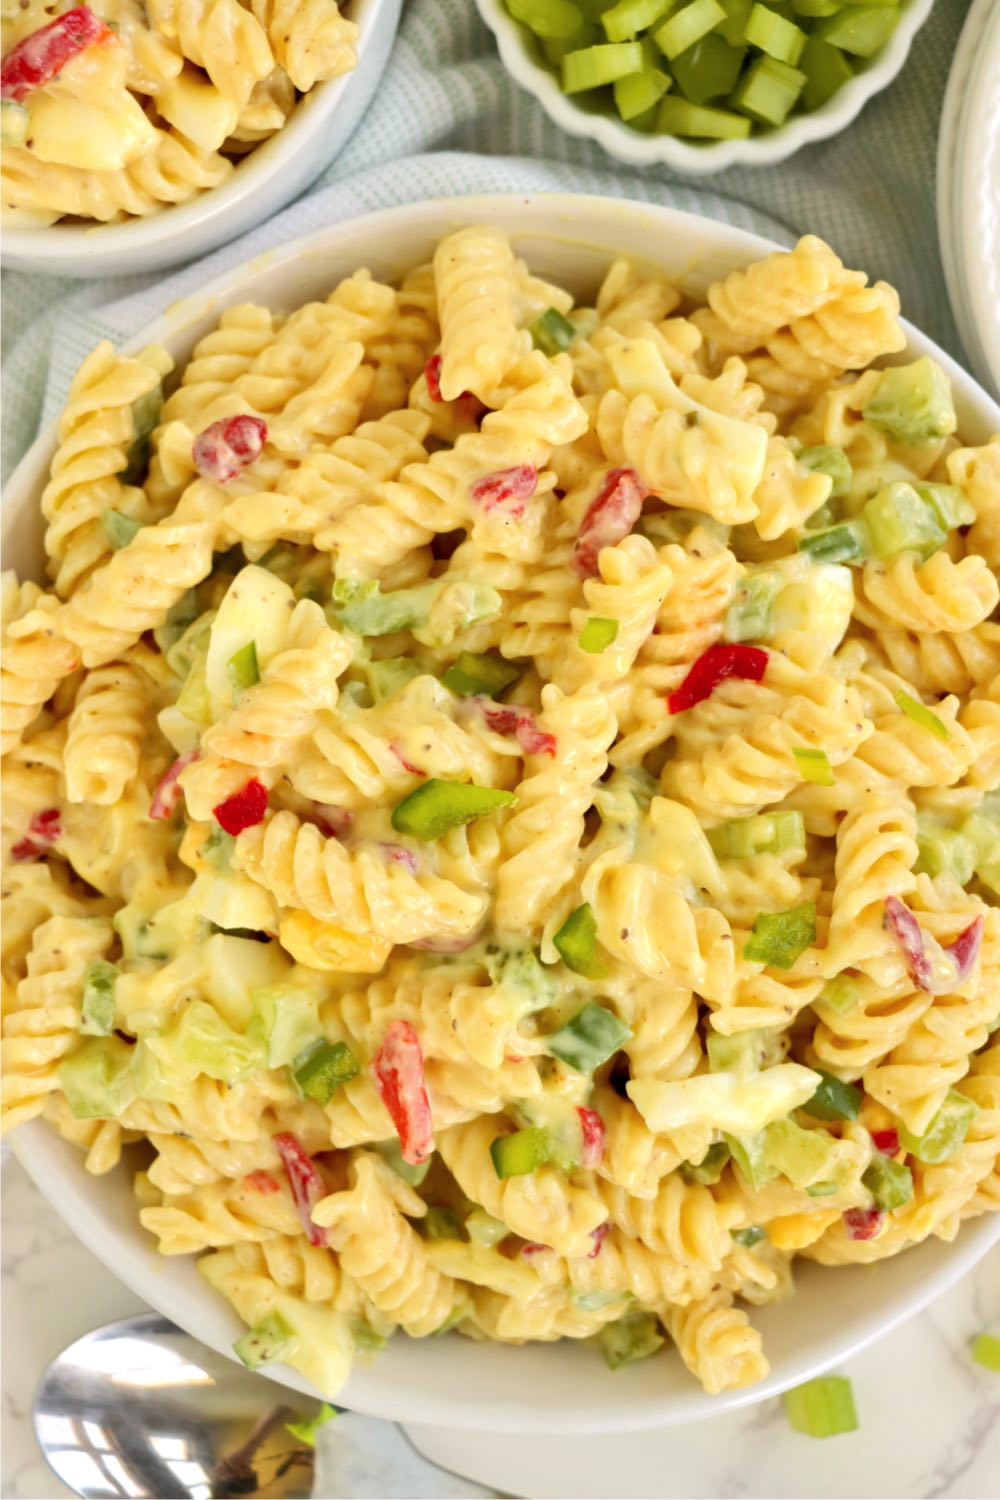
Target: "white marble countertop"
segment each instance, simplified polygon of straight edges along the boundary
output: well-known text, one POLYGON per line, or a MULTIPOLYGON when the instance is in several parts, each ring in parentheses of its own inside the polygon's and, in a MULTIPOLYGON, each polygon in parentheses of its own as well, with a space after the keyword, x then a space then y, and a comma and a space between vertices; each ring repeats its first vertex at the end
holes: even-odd
MULTIPOLYGON (((623 1467, 615 1491, 587 1488, 585 1446, 572 1439, 554 1440, 546 1457, 561 1474, 560 1493, 634 1495, 721 1500, 725 1497, 848 1497, 852 1500, 901 1500, 905 1497, 954 1497, 958 1500, 996 1500, 1000 1493, 1000 1377, 973 1364, 967 1353, 969 1337, 1000 1320, 1000 1251, 996 1251, 933 1307, 842 1368, 853 1381, 861 1425, 858 1432, 820 1444, 791 1432, 777 1400, 671 1432, 631 1440, 627 1455, 655 1475, 654 1487, 631 1486, 623 1467)), ((39 1195, 18 1164, 8 1157, 4 1166, 3 1233, 3 1437, 0 1494, 8 1500, 51 1500, 69 1494, 48 1470, 35 1444, 30 1423, 31 1396, 43 1368, 61 1348, 88 1330, 141 1308, 138 1300, 84 1249, 39 1195)), ((496 1493, 424 1463, 395 1425, 347 1415, 329 1429, 320 1462, 318 1495, 345 1497, 474 1497, 496 1493)), ((499 1448, 492 1484, 513 1489, 514 1474, 499 1448)), ((550 1491, 542 1473, 534 1484, 521 1480, 521 1494, 544 1495, 550 1491)))

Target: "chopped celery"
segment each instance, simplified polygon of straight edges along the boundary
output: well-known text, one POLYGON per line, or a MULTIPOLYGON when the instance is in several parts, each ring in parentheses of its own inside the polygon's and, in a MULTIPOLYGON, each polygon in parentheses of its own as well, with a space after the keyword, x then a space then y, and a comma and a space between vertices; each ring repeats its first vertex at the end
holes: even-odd
POLYGON ((970 1350, 973 1360, 985 1368, 995 1373, 1000 1373, 1000 1337, 989 1333, 981 1333, 971 1341, 970 1350))
POLYGON ((797 550, 806 553, 815 563, 851 563, 863 560, 869 555, 870 545, 866 529, 860 519, 854 519, 820 530, 806 533, 797 540, 797 550))
POLYGON ((564 93, 571 94, 613 83, 618 79, 643 70, 643 50, 638 42, 600 44, 567 54, 562 61, 562 83, 564 93))
POLYGON ((214 869, 223 873, 232 870, 232 855, 235 849, 235 838, 216 825, 208 834, 200 850, 201 858, 214 869))
MULTIPOLYGON (((793 1185, 804 1188, 815 1182, 828 1179, 837 1167, 836 1153, 839 1143, 826 1131, 805 1129, 789 1117, 772 1122, 765 1129, 762 1151, 764 1160, 769 1168, 785 1176, 793 1185)), ((802 1108, 811 1109, 809 1101, 802 1108)))
POLYGON ((1000 792, 984 796, 975 811, 965 819, 961 831, 972 847, 976 873, 981 881, 1000 896, 1000 792))
POLYGON ((792 0, 792 9, 796 14, 809 18, 820 18, 836 14, 840 9, 845 0, 792 0))
MULTIPOLYGON (((874 391, 862 410, 864 418, 900 441, 915 446, 924 445, 955 433, 957 422, 949 380, 941 367, 927 355, 910 365, 893 367, 883 371, 874 391)), ((855 11, 834 19, 848 22, 868 12, 855 11)), ((881 11, 880 15, 893 17, 892 11, 881 11)))
POLYGON ((432 1240, 460 1240, 460 1228, 458 1219, 453 1210, 438 1206, 430 1206, 425 1217, 421 1222, 425 1237, 432 1240))
POLYGON ((555 308, 550 307, 529 326, 534 346, 547 355, 553 356, 570 348, 578 336, 578 331, 573 323, 555 308))
POLYGON ((714 28, 727 44, 734 47, 744 46, 744 34, 747 21, 755 0, 718 0, 725 14, 725 18, 714 28))
POLYGON ((918 1160, 929 1165, 938 1165, 953 1156, 963 1142, 973 1120, 978 1113, 978 1107, 971 1099, 954 1089, 949 1089, 944 1101, 925 1132, 919 1137, 915 1136, 901 1124, 899 1128, 900 1145, 918 1160))
POLYGON ((319 1429, 338 1416, 338 1410, 324 1402, 321 1406, 319 1413, 314 1418, 285 1423, 283 1428, 296 1440, 311 1448, 315 1447, 316 1435, 319 1429))
POLYGON ((797 456, 797 463, 815 473, 826 474, 831 478, 832 485, 828 499, 833 500, 842 498, 849 493, 853 482, 853 470, 849 460, 843 450, 837 446, 823 444, 801 450, 797 456))
POLYGON ((141 523, 115 509, 107 509, 101 515, 101 526, 113 550, 120 550, 129 544, 141 527, 141 523))
POLYGON ((922 703, 904 690, 900 689, 893 696, 895 701, 901 712, 915 723, 939 739, 946 740, 950 738, 950 732, 942 720, 922 703))
POLYGON ((793 754, 804 781, 817 785, 830 787, 836 784, 826 751, 816 749, 804 748, 793 748, 793 754))
POLYGON ((606 969, 599 956, 596 932, 596 923, 591 906, 583 904, 572 912, 553 938, 553 943, 568 968, 590 979, 600 979, 606 976, 606 969))
POLYGON ((547 1161, 550 1153, 548 1134, 543 1128, 531 1127, 506 1136, 497 1137, 490 1146, 490 1154, 497 1179, 504 1180, 511 1177, 531 1174, 547 1161))
POLYGON ((301 986, 288 983, 257 988, 251 994, 251 1016, 246 1028, 246 1036, 265 1052, 268 1067, 277 1068, 289 1065, 315 1040, 320 1031, 318 996, 301 986))
POLYGON ((646 1311, 629 1314, 602 1327, 599 1337, 607 1364, 611 1370, 616 1370, 625 1364, 649 1357, 660 1349, 665 1341, 654 1314, 646 1311))
POLYGON ((839 13, 820 22, 816 34, 822 39, 854 55, 868 59, 881 49, 889 39, 899 19, 898 12, 894 7, 875 4, 858 6, 846 5, 839 13))
POLYGON ((782 1060, 783 1053, 774 1031, 766 1028, 755 1028, 729 1036, 711 1031, 707 1034, 706 1043, 710 1072, 734 1072, 745 1079, 762 1068, 769 1068, 782 1060))
POLYGON ((231 1084, 267 1062, 264 1043, 249 1028, 245 1035, 235 1030, 209 1002, 197 999, 188 1002, 163 1030, 144 1038, 145 1044, 164 1072, 181 1080, 190 1081, 201 1075, 231 1084))
POLYGON ((924 873, 934 877, 945 873, 963 887, 971 880, 975 867, 976 855, 973 843, 963 832, 949 828, 920 812, 917 830, 918 858, 914 868, 915 873, 924 873))
POLYGON ((631 40, 660 20, 673 5, 674 0, 620 0, 602 13, 600 18, 609 42, 620 42, 631 40))
POLYGON ((589 1002, 559 1029, 545 1038, 550 1053, 578 1072, 589 1074, 613 1056, 633 1034, 610 1010, 594 1002, 589 1002))
POLYGON ((422 1184, 430 1169, 433 1157, 429 1157, 421 1163, 415 1165, 402 1161, 400 1142, 397 1138, 376 1143, 376 1149, 384 1160, 401 1179, 414 1188, 418 1187, 422 1184))
POLYGON ((772 1166, 765 1156, 765 1130, 760 1130, 753 1134, 739 1137, 726 1134, 725 1141, 730 1151, 732 1160, 740 1174, 753 1191, 758 1191, 778 1174, 778 1169, 772 1166))
POLYGON ((481 1208, 475 1208, 468 1215, 465 1222, 465 1229, 471 1243, 489 1248, 493 1248, 509 1235, 510 1231, 507 1225, 481 1208))
POLYGON ((590 616, 579 638, 578 643, 581 649, 592 654, 600 654, 616 639, 619 628, 618 620, 590 616))
POLYGON ((534 34, 542 38, 567 38, 572 36, 578 28, 581 19, 579 9, 569 0, 506 0, 507 8, 512 17, 528 27, 534 34))
POLYGON ((265 1364, 269 1364, 282 1359, 293 1350, 297 1342, 296 1334, 279 1312, 273 1311, 267 1314, 233 1345, 234 1352, 248 1369, 255 1370, 265 1364))
POLYGON ((806 41, 806 35, 800 28, 763 4, 755 3, 746 24, 744 35, 745 41, 778 61, 794 66, 798 61, 806 41))
POLYGON ((736 593, 727 611, 723 624, 723 640, 731 642, 768 638, 772 630, 774 605, 782 584, 782 579, 775 570, 761 569, 749 572, 739 581, 736 593))
POLYGON ((767 1232, 763 1227, 755 1225, 731 1232, 733 1241, 745 1248, 752 1248, 768 1238, 767 1232))
POLYGON ((578 30, 570 38, 553 38, 539 39, 544 56, 551 65, 557 69, 561 68, 562 61, 569 53, 590 47, 602 40, 602 33, 594 22, 581 15, 578 30))
POLYGON ((799 66, 806 76, 806 81, 801 98, 803 108, 807 111, 817 110, 827 103, 854 75, 850 62, 839 48, 815 35, 810 35, 799 61, 799 66))
POLYGON ((713 99, 727 96, 736 85, 745 54, 745 47, 731 46, 718 32, 712 31, 671 61, 672 72, 685 98, 694 104, 701 105, 713 99))
POLYGON ((657 45, 670 61, 689 48, 726 18, 726 13, 717 0, 690 0, 690 2, 675 12, 652 34, 657 45))
POLYGON ((824 1120, 857 1120, 864 1095, 861 1090, 825 1072, 821 1072, 821 1081, 812 1097, 803 1107, 806 1112, 816 1118, 824 1120))
POLYGON ((685 1181, 710 1186, 718 1182, 731 1157, 729 1146, 723 1141, 715 1143, 709 1147, 707 1152, 700 1162, 694 1163, 687 1161, 681 1163, 679 1170, 685 1181))
POLYGON ((260 677, 256 646, 253 640, 233 653, 227 663, 227 672, 233 688, 234 696, 259 683, 260 677))
POLYGON ((132 438, 126 456, 126 466, 120 475, 121 483, 128 485, 138 484, 145 478, 148 464, 150 438, 159 421, 163 398, 162 384, 158 382, 153 388, 134 400, 131 405, 132 438))
POLYGON ((322 1106, 326 1105, 337 1088, 357 1076, 360 1070, 357 1059, 344 1042, 330 1043, 321 1037, 297 1055, 293 1062, 293 1075, 300 1093, 322 1106))
POLYGON ((475 696, 480 695, 495 697, 513 683, 521 674, 519 669, 496 655, 462 652, 453 664, 443 675, 442 682, 452 692, 460 696, 475 696))
POLYGON ((408 657, 387 658, 366 663, 364 669, 374 703, 379 704, 393 697, 416 677, 424 674, 420 664, 408 657))
POLYGON ((484 961, 492 982, 516 1000, 520 1013, 525 1014, 542 1009, 555 1001, 556 985, 550 974, 543 966, 534 950, 529 948, 510 950, 487 948, 484 961))
POLYGON ((714 853, 721 858, 746 858, 765 853, 776 853, 805 848, 805 833, 803 815, 795 811, 781 811, 772 813, 761 814, 722 824, 708 831, 707 837, 714 853))
POLYGON ((857 981, 842 973, 827 982, 818 998, 832 1009, 839 1015, 846 1015, 860 1003, 862 996, 862 991, 857 981))
POLYGON ((806 1186, 805 1190, 808 1196, 813 1197, 821 1197, 830 1196, 840 1191, 840 1187, 838 1183, 834 1181, 820 1181, 806 1186))
POLYGON ((751 123, 748 118, 722 109, 696 105, 686 100, 668 95, 660 104, 656 127, 662 133, 708 139, 738 139, 750 137, 751 123))
POLYGON ((972 524, 976 518, 976 509, 957 486, 935 483, 914 482, 913 487, 922 500, 931 506, 946 531, 972 524))
POLYGON ((857 1430, 858 1424, 850 1381, 844 1377, 826 1376, 809 1381, 784 1393, 785 1408, 791 1426, 796 1431, 815 1438, 824 1438, 857 1430))
POLYGON ((765 125, 780 126, 784 122, 800 95, 806 80, 804 74, 788 64, 768 56, 763 56, 753 63, 735 90, 730 101, 734 106, 765 125))
POLYGON ((872 1195, 874 1206, 885 1212, 891 1212, 909 1202, 913 1195, 913 1179, 909 1168, 888 1156, 879 1154, 874 1157, 862 1176, 862 1182, 872 1195))
POLYGON ((801 953, 816 939, 816 908, 814 902, 806 902, 784 913, 760 913, 754 922, 751 935, 743 949, 745 959, 781 969, 790 969, 801 953))
POLYGON ((113 1032, 116 1014, 114 989, 120 971, 116 966, 104 960, 98 960, 88 966, 84 973, 81 1011, 80 1032, 85 1035, 108 1036, 113 1032))
POLYGON ((75 1119, 116 1118, 136 1097, 136 1089, 132 1069, 133 1048, 114 1034, 105 1036, 91 1036, 63 1058, 58 1067, 59 1086, 75 1119))
POLYGON ((391 816, 392 827, 399 833, 408 834, 422 841, 436 841, 452 828, 463 825, 502 808, 515 805, 518 799, 512 792, 431 778, 397 805, 391 816))
POLYGON ((614 87, 615 104, 619 115, 623 121, 632 123, 654 109, 658 102, 671 86, 672 80, 666 73, 654 68, 630 75, 615 82, 614 87))
POLYGON ((872 554, 880 560, 889 560, 903 553, 912 553, 925 560, 941 547, 947 539, 947 530, 941 523, 935 509, 919 495, 913 486, 903 481, 895 481, 881 488, 865 505, 861 513, 869 538, 872 554))

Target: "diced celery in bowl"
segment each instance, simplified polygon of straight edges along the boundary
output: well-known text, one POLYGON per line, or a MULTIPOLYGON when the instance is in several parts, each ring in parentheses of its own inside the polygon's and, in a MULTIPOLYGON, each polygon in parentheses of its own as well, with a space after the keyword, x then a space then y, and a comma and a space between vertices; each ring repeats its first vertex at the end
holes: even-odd
POLYGON ((508 13, 521 27, 535 60, 554 74, 562 92, 587 112, 610 114, 641 134, 675 136, 702 142, 744 139, 779 129, 791 116, 815 112, 882 53, 893 35, 908 0, 502 0, 508 13))

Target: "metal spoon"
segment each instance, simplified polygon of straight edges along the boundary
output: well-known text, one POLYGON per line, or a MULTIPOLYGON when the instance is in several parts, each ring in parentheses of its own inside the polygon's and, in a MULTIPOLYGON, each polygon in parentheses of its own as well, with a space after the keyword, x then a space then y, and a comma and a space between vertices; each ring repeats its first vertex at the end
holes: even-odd
POLYGON ((285 1423, 312 1420, 321 1410, 321 1402, 280 1388, 213 1352, 152 1311, 107 1325, 74 1342, 46 1368, 33 1405, 34 1430, 43 1455, 62 1482, 78 1496, 99 1500, 109 1497, 154 1497, 158 1500, 211 1500, 215 1497, 262 1496, 304 1500, 313 1493, 314 1451, 287 1432, 285 1423))

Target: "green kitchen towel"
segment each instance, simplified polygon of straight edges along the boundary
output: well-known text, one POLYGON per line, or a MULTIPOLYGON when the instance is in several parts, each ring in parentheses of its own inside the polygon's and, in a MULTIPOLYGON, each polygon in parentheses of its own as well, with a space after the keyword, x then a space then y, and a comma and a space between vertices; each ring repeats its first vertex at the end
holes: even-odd
POLYGON ((405 0, 402 24, 390 62, 370 109, 354 137, 308 195, 242 239, 177 272, 85 282, 11 273, 4 278, 4 472, 8 472, 34 436, 40 421, 57 411, 76 365, 100 337, 124 340, 168 304, 231 265, 320 226, 371 209, 441 194, 555 190, 614 194, 670 204, 790 241, 807 230, 825 237, 847 262, 898 286, 906 315, 961 360, 962 353, 945 290, 935 227, 935 162, 943 88, 969 0, 940 0, 916 39, 902 74, 844 132, 769 169, 736 169, 700 179, 676 176, 664 168, 637 171, 611 159, 598 145, 565 135, 508 76, 471 0, 405 0))

